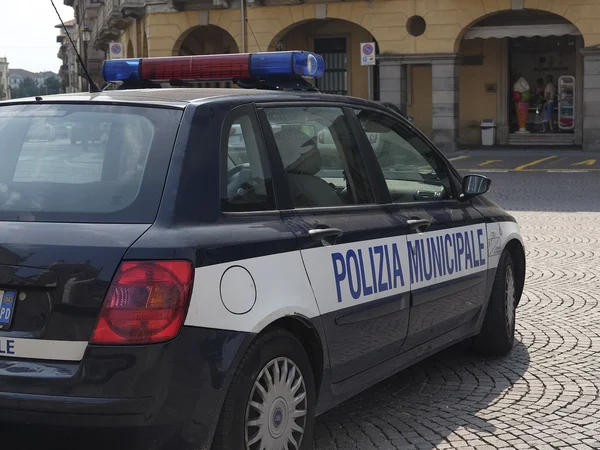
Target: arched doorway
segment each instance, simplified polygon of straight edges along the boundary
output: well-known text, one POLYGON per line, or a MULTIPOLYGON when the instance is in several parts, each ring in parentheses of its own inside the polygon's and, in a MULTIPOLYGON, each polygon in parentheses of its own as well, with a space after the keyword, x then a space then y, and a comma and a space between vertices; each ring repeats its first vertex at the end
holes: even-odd
POLYGON ((456 48, 462 57, 460 72, 460 140, 462 145, 479 144, 481 139, 480 122, 486 119, 495 119, 497 126, 496 143, 500 145, 530 146, 549 145, 572 145, 581 143, 582 118, 583 65, 580 51, 584 45, 584 40, 576 26, 562 16, 544 11, 523 9, 496 13, 479 20, 464 30, 456 48), (528 111, 527 116, 525 133, 519 126, 517 107, 513 99, 513 84, 521 78, 528 82, 530 89, 525 98, 528 111), (551 118, 555 129, 550 132, 541 132, 550 125, 543 108, 544 92, 549 81, 553 84, 555 92, 551 118), (574 81, 573 88, 568 87, 567 81, 574 81), (536 89, 541 81, 541 91, 536 89))
MULTIPOLYGON (((368 30, 355 23, 340 19, 313 19, 296 23, 284 29, 274 37, 269 45, 268 51, 297 50, 304 50, 313 51, 323 56, 325 63, 325 75, 316 81, 316 85, 322 92, 366 98, 377 98, 378 88, 377 84, 378 76, 376 65, 370 72, 369 67, 361 65, 360 43, 375 42, 374 38, 368 30)), ((378 49, 376 44, 376 54, 378 49)))
POLYGON ((234 38, 225 30, 215 25, 208 25, 194 27, 184 32, 175 44, 173 55, 184 56, 192 55, 213 54, 236 53, 239 51, 234 38))
MULTIPOLYGON (((206 25, 194 27, 184 32, 176 42, 174 47, 173 54, 179 56, 218 54, 238 53, 239 51, 237 44, 232 36, 226 30, 214 25, 206 25)), ((194 83, 194 87, 213 88, 228 88, 235 87, 234 83, 220 81, 218 82, 212 82, 194 83)))

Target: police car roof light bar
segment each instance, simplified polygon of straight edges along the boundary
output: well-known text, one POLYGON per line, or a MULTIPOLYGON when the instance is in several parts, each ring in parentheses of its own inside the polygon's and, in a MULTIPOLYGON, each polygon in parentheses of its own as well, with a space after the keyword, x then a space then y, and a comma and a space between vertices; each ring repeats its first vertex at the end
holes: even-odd
POLYGON ((184 56, 132 59, 110 60, 103 62, 102 73, 105 81, 112 83, 122 82, 126 85, 130 85, 166 82, 240 81, 240 86, 245 86, 249 84, 253 87, 257 87, 258 82, 263 81, 276 80, 280 85, 283 80, 296 81, 303 78, 320 78, 324 72, 324 61, 321 56, 311 52, 297 51, 287 51, 277 52, 184 56))

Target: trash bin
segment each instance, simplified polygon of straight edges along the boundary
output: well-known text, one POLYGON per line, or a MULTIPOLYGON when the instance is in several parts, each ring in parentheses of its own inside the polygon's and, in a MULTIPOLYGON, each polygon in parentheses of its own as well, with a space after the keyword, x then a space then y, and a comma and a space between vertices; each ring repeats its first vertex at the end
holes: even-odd
POLYGON ((483 146, 493 146, 495 142, 496 129, 496 125, 494 119, 486 119, 481 122, 481 137, 483 146))

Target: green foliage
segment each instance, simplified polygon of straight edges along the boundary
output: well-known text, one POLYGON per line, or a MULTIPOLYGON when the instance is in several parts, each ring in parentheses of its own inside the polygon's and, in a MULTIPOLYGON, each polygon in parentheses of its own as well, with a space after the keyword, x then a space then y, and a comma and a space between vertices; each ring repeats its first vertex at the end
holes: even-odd
POLYGON ((20 83, 18 88, 11 89, 11 97, 16 99, 17 98, 31 97, 36 96, 58 94, 60 91, 60 80, 55 76, 46 78, 42 84, 38 84, 33 78, 26 78, 20 83))
POLYGON ((46 78, 44 82, 44 92, 40 92, 46 95, 58 94, 60 91, 60 81, 58 77, 52 76, 53 77, 46 78))

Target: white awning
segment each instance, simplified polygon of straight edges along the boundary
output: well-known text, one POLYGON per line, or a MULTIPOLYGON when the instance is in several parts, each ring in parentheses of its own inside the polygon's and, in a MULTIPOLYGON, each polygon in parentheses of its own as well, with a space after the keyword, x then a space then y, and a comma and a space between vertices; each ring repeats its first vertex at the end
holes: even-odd
POLYGON ((538 36, 543 37, 552 36, 575 35, 582 35, 574 24, 549 24, 547 25, 526 25, 504 26, 474 27, 468 30, 464 36, 464 39, 474 39, 479 38, 483 39, 494 38, 506 38, 533 37, 538 36))

